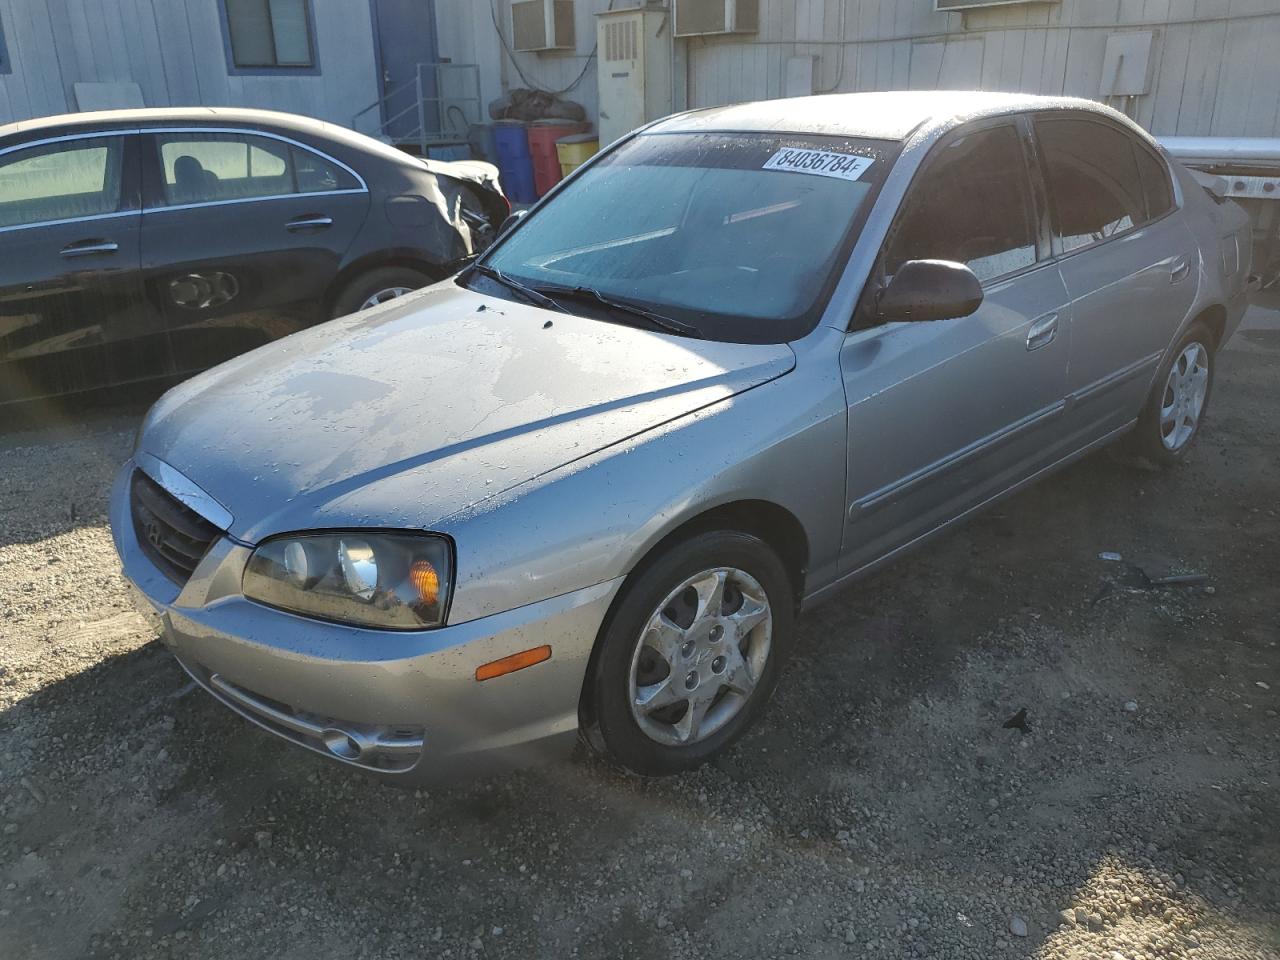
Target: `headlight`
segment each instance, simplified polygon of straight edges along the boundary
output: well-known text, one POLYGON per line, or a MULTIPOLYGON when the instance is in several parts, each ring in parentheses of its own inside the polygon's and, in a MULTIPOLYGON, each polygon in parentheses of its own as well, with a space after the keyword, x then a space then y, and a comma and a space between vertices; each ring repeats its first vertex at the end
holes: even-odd
POLYGON ((450 541, 435 535, 351 531, 290 535, 267 541, 255 550, 246 568, 241 587, 246 597, 275 607, 322 619, 386 629, 420 629, 443 624, 452 583, 450 541))

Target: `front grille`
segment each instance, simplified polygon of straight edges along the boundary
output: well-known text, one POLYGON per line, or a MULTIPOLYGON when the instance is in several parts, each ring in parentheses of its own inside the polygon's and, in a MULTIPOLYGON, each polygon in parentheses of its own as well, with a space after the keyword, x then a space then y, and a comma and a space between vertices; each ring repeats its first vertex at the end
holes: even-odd
POLYGON ((137 541, 150 560, 171 580, 179 586, 184 586, 220 532, 214 525, 184 505, 141 471, 134 471, 131 482, 131 510, 137 541))

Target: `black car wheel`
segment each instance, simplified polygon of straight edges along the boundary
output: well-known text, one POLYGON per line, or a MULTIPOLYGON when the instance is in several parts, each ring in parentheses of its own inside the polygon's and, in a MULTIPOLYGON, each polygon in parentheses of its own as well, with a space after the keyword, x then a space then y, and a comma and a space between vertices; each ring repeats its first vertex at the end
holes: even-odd
POLYGON ((398 297, 429 284, 433 281, 428 275, 416 269, 405 267, 381 267, 360 275, 345 286, 334 300, 330 316, 336 318, 369 308, 398 297))
POLYGON ((1183 461, 1198 435, 1204 420, 1212 390, 1215 361, 1213 334, 1204 323, 1196 322, 1188 329, 1158 373, 1151 393, 1128 443, 1130 451, 1159 466, 1170 466, 1183 461))
POLYGON ((603 631, 588 686, 594 721, 586 739, 625 767, 642 775, 666 775, 694 768, 723 751, 760 717, 773 690, 791 642, 794 620, 794 598, 791 580, 777 555, 759 538, 742 532, 713 531, 685 540, 645 566, 626 586, 603 631))

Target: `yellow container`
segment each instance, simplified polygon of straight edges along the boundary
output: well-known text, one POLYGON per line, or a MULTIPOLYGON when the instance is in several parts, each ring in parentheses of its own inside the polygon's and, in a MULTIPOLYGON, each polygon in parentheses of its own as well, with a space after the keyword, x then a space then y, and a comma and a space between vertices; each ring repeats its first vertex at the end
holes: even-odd
POLYGON ((598 138, 593 134, 578 134, 559 139, 556 143, 557 153, 563 175, 567 176, 572 170, 596 153, 599 148, 598 138))

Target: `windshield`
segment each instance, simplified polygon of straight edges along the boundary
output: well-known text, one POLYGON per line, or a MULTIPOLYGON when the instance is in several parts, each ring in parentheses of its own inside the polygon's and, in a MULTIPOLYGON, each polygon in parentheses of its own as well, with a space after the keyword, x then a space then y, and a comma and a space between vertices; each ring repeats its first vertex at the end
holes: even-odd
MULTIPOLYGON (((594 163, 502 241, 483 263, 522 285, 556 295, 556 289, 588 288, 613 300, 639 305, 694 328, 701 337, 740 342, 782 342, 803 336, 814 326, 887 167, 892 145, 883 141, 788 134, 642 134, 594 163)), ((627 317, 577 297, 568 305, 572 310, 628 323, 627 317)))

